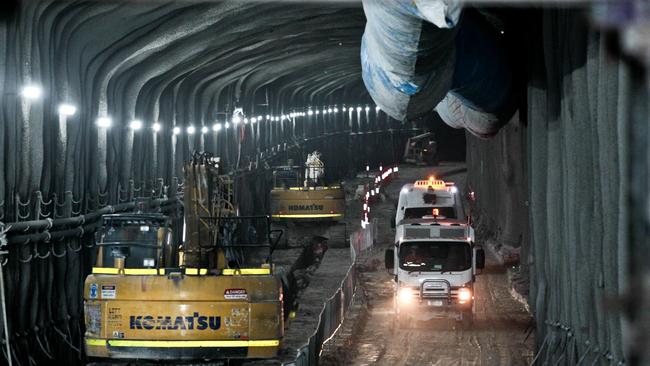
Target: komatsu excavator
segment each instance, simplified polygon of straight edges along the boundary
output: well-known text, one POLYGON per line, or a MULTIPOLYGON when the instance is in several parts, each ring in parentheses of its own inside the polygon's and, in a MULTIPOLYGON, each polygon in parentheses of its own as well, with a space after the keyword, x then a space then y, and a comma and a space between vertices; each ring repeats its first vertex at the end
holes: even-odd
POLYGON ((85 332, 85 349, 88 357, 99 362, 176 360, 180 362, 269 358, 277 354, 283 334, 283 296, 280 279, 274 276, 271 255, 278 238, 270 228, 270 218, 266 216, 237 216, 232 201, 233 194, 231 177, 220 174, 218 160, 207 154, 195 154, 191 162, 185 166, 184 219, 184 246, 171 243, 170 219, 162 215, 141 213, 105 215, 96 242, 96 263, 86 280, 84 290, 85 332))
POLYGON ((293 246, 293 242, 301 237, 303 231, 317 236, 324 235, 345 242, 345 225, 341 223, 345 215, 345 192, 340 184, 328 185, 324 182, 325 166, 321 160, 319 151, 308 154, 304 167, 291 165, 276 167, 273 173, 273 188, 270 193, 271 216, 275 222, 286 228, 287 235, 285 236, 288 245, 293 246))

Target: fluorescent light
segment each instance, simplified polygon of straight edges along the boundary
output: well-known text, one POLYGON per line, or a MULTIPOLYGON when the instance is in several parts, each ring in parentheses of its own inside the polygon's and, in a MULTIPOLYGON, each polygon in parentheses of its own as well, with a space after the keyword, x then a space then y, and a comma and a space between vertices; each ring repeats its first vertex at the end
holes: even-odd
POLYGON ((217 132, 221 130, 222 126, 221 124, 217 123, 215 124, 214 124, 212 128, 214 132, 217 132))
POLYGON ((201 133, 204 134, 208 133, 208 129, 209 130, 207 126, 203 126, 201 129, 201 133))
POLYGON ((225 127, 226 129, 230 127, 230 123, 226 122, 225 125, 225 127))
POLYGON ((376 112, 379 112, 380 111, 380 107, 378 106, 376 106, 375 109, 376 112))
POLYGON ((262 121, 262 116, 257 116, 257 121, 261 121, 260 122, 262 121))
POLYGON ((71 116, 75 114, 77 109, 75 106, 68 104, 59 104, 58 112, 60 115, 67 116, 71 116))
POLYGON ((337 107, 336 107, 333 109, 334 113, 338 113, 338 111, 339 111, 337 107))
POLYGON ((366 113, 367 112, 371 109, 367 106, 365 108, 366 113))
POLYGON ((236 125, 237 124, 243 121, 242 120, 242 119, 240 115, 234 115, 232 119, 232 123, 236 125))
POLYGON ((182 132, 181 131, 180 127, 174 127, 173 130, 172 129, 174 135, 178 135, 182 132))
POLYGON ((111 126, 112 125, 112 121, 110 117, 99 117, 96 122, 97 126, 104 128, 107 128, 111 126))
POLYGON ((159 132, 161 129, 161 124, 156 122, 152 126, 152 130, 156 132, 159 132))
POLYGON ((328 108, 327 112, 330 113, 332 113, 334 111, 330 108, 328 108))
POLYGON ((318 115, 320 112, 319 110, 316 110, 315 113, 316 114, 318 115))
POLYGON ((359 106, 356 108, 357 112, 361 112, 362 108, 362 107, 359 106))
POLYGON ((271 116, 270 115, 266 115, 266 120, 270 120, 271 118, 271 116))
POLYGON ((140 130, 142 127, 142 121, 138 120, 132 120, 129 125, 130 129, 135 130, 140 130))
POLYGON ((250 123, 256 123, 257 122, 257 118, 253 117, 252 117, 250 121, 252 122, 250 123))
POLYGON ((191 125, 187 127, 186 132, 191 135, 195 133, 196 129, 193 125, 191 125))
POLYGON ((345 107, 343 107, 342 110, 344 112, 348 109, 345 107))
POLYGON ((29 99, 35 99, 39 98, 42 94, 42 88, 36 85, 27 85, 22 88, 21 94, 24 98, 29 99))

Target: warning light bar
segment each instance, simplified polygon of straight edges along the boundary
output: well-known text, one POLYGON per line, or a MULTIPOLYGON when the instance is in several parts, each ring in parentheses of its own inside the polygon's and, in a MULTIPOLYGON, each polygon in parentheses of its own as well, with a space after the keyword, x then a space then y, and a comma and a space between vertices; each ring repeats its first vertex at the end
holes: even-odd
POLYGON ((428 180, 419 180, 414 183, 415 187, 427 188, 430 187, 436 189, 441 189, 446 188, 446 184, 445 181, 441 180, 430 179, 428 180))

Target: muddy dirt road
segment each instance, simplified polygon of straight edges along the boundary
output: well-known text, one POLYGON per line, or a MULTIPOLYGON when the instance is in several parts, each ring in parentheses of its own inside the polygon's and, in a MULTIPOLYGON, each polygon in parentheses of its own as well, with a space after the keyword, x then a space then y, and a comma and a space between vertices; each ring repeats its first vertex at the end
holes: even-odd
MULTIPOLYGON (((393 278, 384 270, 383 251, 392 245, 394 234, 389 222, 401 185, 429 175, 432 169, 416 168, 400 168, 400 177, 387 188, 388 199, 374 207, 373 213, 380 221, 377 247, 361 264, 361 282, 367 298, 368 315, 360 335, 353 343, 350 351, 354 353, 352 365, 529 365, 533 357, 533 334, 525 341, 525 331, 530 321, 530 315, 521 304, 510 295, 506 270, 488 250, 486 267, 482 274, 478 276, 475 293, 477 303, 474 325, 467 330, 453 320, 434 320, 426 322, 412 322, 411 327, 404 329, 393 329, 393 278)), ((461 165, 444 164, 436 170, 436 176, 447 174, 443 179, 457 182, 459 188, 463 189, 465 175, 461 165)))

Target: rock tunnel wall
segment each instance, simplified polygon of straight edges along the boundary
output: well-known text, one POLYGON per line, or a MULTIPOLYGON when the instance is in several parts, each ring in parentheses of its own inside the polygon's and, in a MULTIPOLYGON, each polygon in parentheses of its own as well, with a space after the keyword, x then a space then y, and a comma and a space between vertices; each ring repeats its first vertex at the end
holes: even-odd
MULTIPOLYGON (((531 17, 529 33, 527 107, 520 109, 521 118, 516 118, 493 139, 488 141, 468 137, 469 182, 477 192, 480 220, 496 233, 500 242, 522 247, 521 263, 530 276, 529 302, 535 316, 539 357, 551 364, 575 364, 580 360, 594 364, 615 364, 624 359, 623 336, 626 327, 621 309, 613 306, 629 285, 630 257, 648 244, 630 241, 628 226, 630 204, 627 184, 630 138, 629 129, 636 117, 647 122, 647 107, 632 111, 630 97, 633 93, 633 75, 626 63, 612 53, 604 34, 590 28, 583 13, 569 10, 544 10, 531 17)), ((644 99, 642 92, 637 102, 644 99)))

